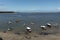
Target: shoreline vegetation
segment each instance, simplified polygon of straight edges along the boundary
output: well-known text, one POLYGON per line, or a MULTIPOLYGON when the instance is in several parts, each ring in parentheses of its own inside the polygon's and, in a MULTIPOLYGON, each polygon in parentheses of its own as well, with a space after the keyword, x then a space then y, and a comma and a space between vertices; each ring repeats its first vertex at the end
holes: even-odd
POLYGON ((13 11, 0 11, 0 13, 16 13, 13 11))
POLYGON ((60 13, 60 12, 21 12, 9 11, 0 11, 0 13, 60 13))

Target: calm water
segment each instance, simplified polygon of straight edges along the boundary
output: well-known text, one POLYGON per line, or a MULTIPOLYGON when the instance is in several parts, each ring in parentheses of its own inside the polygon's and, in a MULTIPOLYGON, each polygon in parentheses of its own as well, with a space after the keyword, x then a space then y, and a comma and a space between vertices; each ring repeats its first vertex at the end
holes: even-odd
POLYGON ((47 14, 49 13, 34 13, 36 14, 32 13, 17 13, 15 14, 0 14, 0 30, 2 31, 3 30, 7 30, 8 27, 13 27, 14 29, 14 31, 20 30, 18 31, 24 31, 25 29, 24 24, 25 22, 26 25, 25 26, 31 26, 31 27, 33 31, 37 31, 40 30, 40 25, 44 25, 49 22, 50 23, 54 24, 53 23, 55 24, 56 22, 60 27, 60 13, 54 13, 56 14, 52 13, 47 14), (22 20, 20 22, 16 23, 15 20, 17 19, 22 20), (9 19, 10 20, 12 21, 12 24, 8 24, 9 19), (31 25, 31 23, 32 22, 35 24, 31 25))

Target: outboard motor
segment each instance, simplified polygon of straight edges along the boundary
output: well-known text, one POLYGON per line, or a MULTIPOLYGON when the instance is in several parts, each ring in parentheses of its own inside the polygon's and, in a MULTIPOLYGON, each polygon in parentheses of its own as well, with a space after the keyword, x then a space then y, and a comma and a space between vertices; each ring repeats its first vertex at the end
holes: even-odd
POLYGON ((30 27, 26 27, 27 32, 31 33, 31 28, 30 27))

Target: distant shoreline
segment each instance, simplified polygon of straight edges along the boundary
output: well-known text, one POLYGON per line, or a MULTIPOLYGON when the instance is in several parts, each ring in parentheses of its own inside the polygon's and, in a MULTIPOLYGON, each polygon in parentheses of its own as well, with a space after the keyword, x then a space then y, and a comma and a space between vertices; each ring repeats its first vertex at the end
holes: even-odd
POLYGON ((38 13, 36 14, 45 13, 43 14, 48 13, 60 13, 60 12, 20 12, 8 11, 0 11, 0 13, 34 13, 32 14, 38 13))
POLYGON ((13 11, 0 11, 0 13, 16 13, 13 11))

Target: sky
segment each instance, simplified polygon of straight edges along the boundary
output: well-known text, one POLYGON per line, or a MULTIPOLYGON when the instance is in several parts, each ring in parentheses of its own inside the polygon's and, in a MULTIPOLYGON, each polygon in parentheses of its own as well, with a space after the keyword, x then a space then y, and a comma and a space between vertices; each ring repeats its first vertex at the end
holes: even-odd
POLYGON ((12 11, 25 12, 60 12, 60 0, 0 0, 0 11, 12 11))

